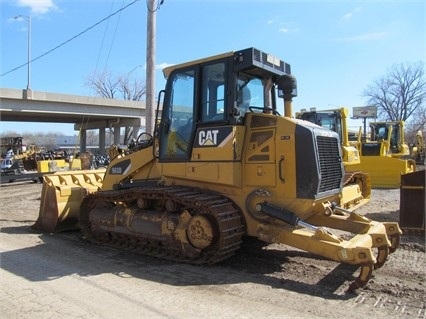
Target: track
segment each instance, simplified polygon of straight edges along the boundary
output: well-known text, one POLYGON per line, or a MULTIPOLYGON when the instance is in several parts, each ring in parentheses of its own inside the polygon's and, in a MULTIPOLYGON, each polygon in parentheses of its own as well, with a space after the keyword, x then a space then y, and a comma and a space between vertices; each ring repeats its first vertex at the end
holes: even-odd
POLYGON ((357 183, 361 184, 361 188, 363 197, 368 198, 370 197, 371 193, 371 185, 370 178, 368 174, 369 173, 361 172, 346 172, 344 176, 344 181, 343 186, 349 185, 351 183, 357 183))
POLYGON ((156 187, 152 188, 139 188, 114 191, 101 191, 86 197, 81 205, 80 216, 81 229, 84 237, 92 242, 138 251, 142 254, 175 261, 196 264, 211 264, 219 262, 232 256, 240 247, 242 237, 245 233, 241 215, 237 206, 227 198, 221 195, 196 188, 188 187, 156 187), (136 226, 139 220, 143 220, 142 225, 136 226))
POLYGON ((347 187, 353 191, 345 192, 338 205, 343 208, 350 210, 356 209, 367 203, 370 199, 371 193, 371 181, 369 175, 363 172, 345 172, 343 183, 343 188, 347 187), (352 186, 358 186, 354 189, 360 189, 355 191, 352 186))

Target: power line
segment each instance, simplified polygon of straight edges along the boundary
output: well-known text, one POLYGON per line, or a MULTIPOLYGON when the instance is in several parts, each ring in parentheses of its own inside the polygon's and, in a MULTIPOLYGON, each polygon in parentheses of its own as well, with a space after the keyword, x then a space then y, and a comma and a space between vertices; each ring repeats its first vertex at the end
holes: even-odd
POLYGON ((124 7, 123 7, 91 26, 69 39, 58 45, 50 50, 39 56, 29 61, 28 62, 14 68, 2 74, 0 74, 0 78, 1 77, 17 70, 39 59, 56 50, 75 39, 92 29, 106 20, 126 9, 130 6, 134 4, 140 0, 135 0, 124 7))
MULTIPOLYGON (((113 46, 117 32, 121 16, 121 13, 118 17, 114 32, 110 47, 108 53, 106 61, 106 65, 108 63, 109 59, 113 46)), ((123 1, 124 3, 124 0, 123 1)))

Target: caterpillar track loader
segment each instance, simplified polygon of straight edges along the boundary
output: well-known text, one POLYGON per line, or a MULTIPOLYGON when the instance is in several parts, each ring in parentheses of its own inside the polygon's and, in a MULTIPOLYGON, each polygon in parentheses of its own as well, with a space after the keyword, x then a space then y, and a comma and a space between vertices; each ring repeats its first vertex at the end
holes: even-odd
POLYGON ((343 108, 328 110, 317 110, 313 108, 308 111, 304 109, 296 113, 296 118, 311 122, 318 125, 336 132, 339 136, 342 148, 343 156, 343 161, 345 169, 345 178, 341 196, 338 202, 339 206, 349 210, 353 210, 368 202, 371 196, 371 181, 367 172, 357 171, 352 167, 356 164, 360 164, 360 155, 358 149, 349 143, 349 133, 347 124, 348 112, 347 108, 343 108))
POLYGON ((47 176, 44 182, 39 218, 34 227, 47 231, 56 231, 60 225, 80 227, 84 238, 94 243, 111 244, 174 261, 198 264, 214 264, 232 256, 246 238, 253 237, 268 243, 283 243, 340 262, 359 266, 359 275, 347 290, 354 290, 365 285, 372 275, 373 269, 380 268, 385 262, 389 253, 395 251, 399 243, 401 231, 397 222, 380 223, 334 205, 341 193, 344 173, 341 151, 337 134, 314 124, 290 117, 292 100, 296 95, 296 82, 290 71, 290 65, 253 47, 177 65, 163 69, 167 81, 166 88, 159 94, 157 110, 156 128, 153 134, 143 133, 131 149, 114 157, 105 172, 79 172, 75 175, 59 174, 47 176), (284 99, 285 117, 277 112, 277 102, 280 97, 284 99))

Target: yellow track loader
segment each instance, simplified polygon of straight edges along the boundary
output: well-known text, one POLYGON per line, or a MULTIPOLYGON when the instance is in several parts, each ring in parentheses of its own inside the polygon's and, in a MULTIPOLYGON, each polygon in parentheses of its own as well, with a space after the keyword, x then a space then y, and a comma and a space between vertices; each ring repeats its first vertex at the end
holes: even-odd
POLYGON ((342 207, 348 210, 353 210, 368 202, 371 196, 371 182, 368 173, 357 171, 352 167, 356 164, 360 164, 360 155, 357 148, 349 143, 349 132, 347 123, 348 109, 342 108, 327 110, 316 110, 316 108, 311 108, 309 111, 304 109, 296 113, 296 118, 311 122, 318 125, 336 132, 339 136, 341 142, 343 161, 345 169, 345 180, 340 199, 338 203, 340 207, 342 207))
POLYGON ((112 159, 103 175, 89 171, 70 174, 56 174, 45 178, 39 218, 36 224, 41 230, 54 231, 71 219, 70 227, 79 226, 84 238, 94 243, 119 245, 151 256, 195 264, 213 264, 230 257, 239 249, 242 241, 249 237, 257 238, 267 243, 283 243, 339 262, 360 266, 359 275, 347 290, 354 290, 365 285, 372 275, 372 270, 382 267, 389 253, 395 251, 399 243, 401 231, 397 222, 380 223, 335 205, 339 200, 344 180, 344 170, 339 138, 336 133, 306 121, 291 118, 292 99, 296 96, 296 80, 291 74, 290 64, 255 48, 247 48, 165 68, 166 88, 159 93, 155 133, 143 133, 133 147, 112 159), (281 116, 277 111, 277 98, 284 98, 285 116, 281 116))

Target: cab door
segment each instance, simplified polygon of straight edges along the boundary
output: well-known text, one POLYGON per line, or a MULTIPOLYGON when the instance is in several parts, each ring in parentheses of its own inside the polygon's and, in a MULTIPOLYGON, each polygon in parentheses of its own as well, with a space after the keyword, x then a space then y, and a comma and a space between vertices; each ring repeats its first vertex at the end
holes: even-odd
POLYGON ((162 161, 188 161, 190 158, 196 119, 195 120, 196 96, 196 71, 194 67, 182 70, 178 70, 170 75, 167 84, 166 92, 170 92, 165 96, 162 115, 160 126, 160 140, 159 159, 162 161))

